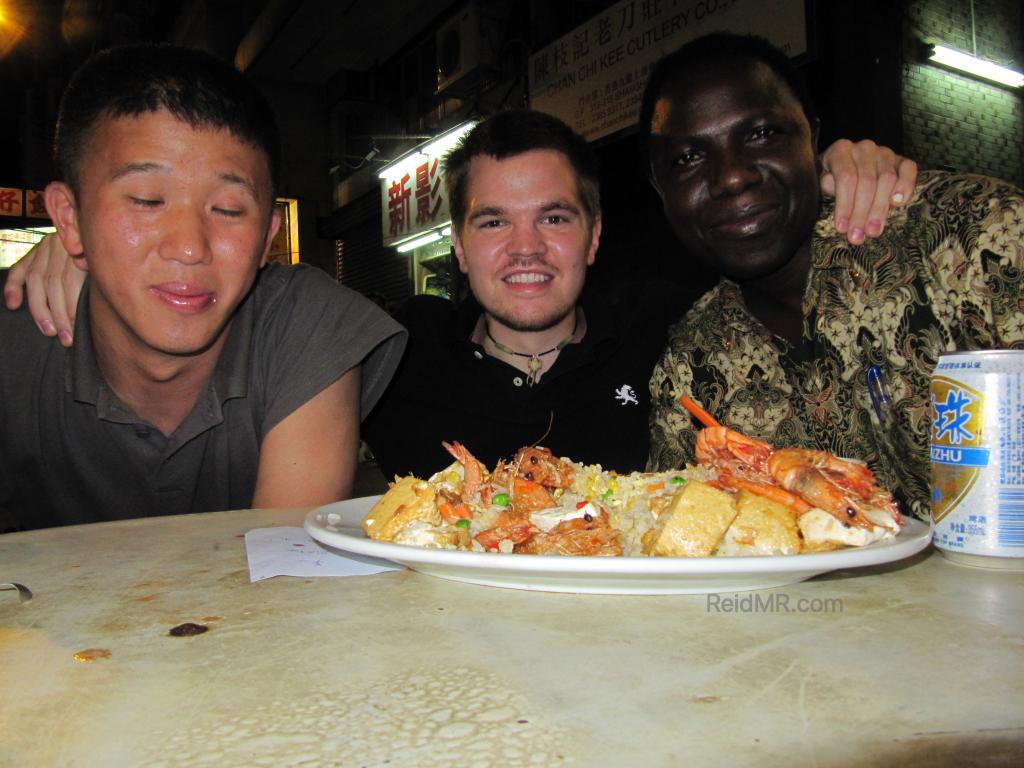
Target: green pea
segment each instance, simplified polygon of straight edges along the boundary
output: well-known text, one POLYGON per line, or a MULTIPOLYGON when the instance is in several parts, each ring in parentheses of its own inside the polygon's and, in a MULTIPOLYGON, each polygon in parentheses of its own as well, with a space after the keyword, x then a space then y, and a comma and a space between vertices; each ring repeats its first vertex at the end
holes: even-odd
POLYGON ((683 477, 679 476, 674 476, 676 477, 671 478, 671 483, 678 485, 684 484, 687 480, 683 477))
POLYGON ((601 495, 600 500, 605 501, 612 496, 612 490, 608 489, 601 495))
POLYGON ((507 493, 498 493, 493 496, 492 501, 494 505, 501 506, 509 506, 509 497, 507 493))
POLYGON ((467 518, 463 518, 457 521, 456 526, 463 529, 470 529, 471 525, 471 521, 467 518))

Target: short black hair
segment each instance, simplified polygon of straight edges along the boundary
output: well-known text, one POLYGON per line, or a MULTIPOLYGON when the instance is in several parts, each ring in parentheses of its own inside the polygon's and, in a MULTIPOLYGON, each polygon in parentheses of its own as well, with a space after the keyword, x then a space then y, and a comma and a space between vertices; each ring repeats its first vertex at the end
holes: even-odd
POLYGON ((802 73, 785 53, 762 37, 722 32, 716 32, 696 38, 659 60, 652 69, 647 81, 641 103, 639 119, 639 128, 645 160, 649 160, 651 123, 655 105, 668 84, 686 69, 710 62, 734 62, 745 61, 762 63, 774 72, 789 88, 801 106, 808 121, 813 128, 817 122, 817 114, 802 73))
POLYGON ((499 160, 519 155, 532 150, 549 149, 563 153, 567 158, 576 176, 579 197, 585 213, 592 224, 600 215, 600 182, 598 161, 588 142, 558 118, 542 112, 522 109, 502 111, 475 126, 445 158, 444 165, 450 214, 454 229, 460 233, 468 211, 467 192, 469 167, 474 156, 489 156, 499 160))
POLYGON ((199 50, 165 44, 135 44, 104 50, 90 57, 73 75, 61 99, 54 146, 54 164, 58 178, 78 193, 82 157, 94 129, 102 119, 134 117, 164 109, 193 128, 227 129, 237 139, 265 152, 271 177, 271 202, 277 189, 281 162, 280 138, 272 109, 258 87, 247 77, 219 58, 199 50))

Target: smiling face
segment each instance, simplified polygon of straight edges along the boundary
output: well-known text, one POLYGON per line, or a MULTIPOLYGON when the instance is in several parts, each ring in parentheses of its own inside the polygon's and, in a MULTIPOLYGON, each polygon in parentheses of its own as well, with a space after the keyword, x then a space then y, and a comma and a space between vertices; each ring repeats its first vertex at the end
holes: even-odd
POLYGON ((467 215, 452 237, 461 270, 467 274, 472 292, 490 318, 515 331, 546 331, 571 316, 583 287, 587 267, 593 263, 599 240, 600 218, 592 222, 584 213, 571 164, 562 152, 544 149, 529 151, 501 160, 479 154, 470 161, 466 191, 467 215))
POLYGON ((93 131, 82 155, 77 196, 61 183, 50 184, 46 198, 68 252, 83 259, 91 274, 90 311, 94 337, 122 354, 188 357, 219 349, 234 312, 251 287, 260 266, 264 263, 279 221, 272 211, 270 176, 265 154, 222 129, 194 128, 163 110, 134 117, 101 119, 93 131))
POLYGON ((651 123, 651 173, 671 226, 689 253, 695 255, 724 274, 740 282, 774 276, 787 267, 810 236, 819 211, 819 176, 812 129, 795 95, 767 65, 746 61, 715 62, 686 69, 667 82, 654 107, 651 123))

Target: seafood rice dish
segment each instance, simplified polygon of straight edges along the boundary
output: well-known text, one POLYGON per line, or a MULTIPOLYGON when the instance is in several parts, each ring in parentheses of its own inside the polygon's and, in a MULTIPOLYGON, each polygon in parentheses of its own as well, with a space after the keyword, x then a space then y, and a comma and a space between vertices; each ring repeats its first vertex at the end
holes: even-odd
POLYGON ((893 538, 900 531, 901 517, 890 493, 877 487, 867 465, 811 449, 778 449, 713 423, 697 435, 697 464, 669 472, 621 474, 555 456, 545 447, 525 447, 490 471, 459 443, 444 444, 455 461, 429 478, 399 477, 363 519, 364 532, 371 538, 413 546, 511 554, 596 556, 668 556, 681 557, 787 555, 865 545, 893 538))

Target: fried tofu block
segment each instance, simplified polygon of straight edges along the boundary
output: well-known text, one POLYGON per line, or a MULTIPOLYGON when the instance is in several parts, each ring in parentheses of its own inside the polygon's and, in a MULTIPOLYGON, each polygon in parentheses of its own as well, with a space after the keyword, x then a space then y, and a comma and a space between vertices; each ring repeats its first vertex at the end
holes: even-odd
POLYGON ((895 533, 879 526, 872 529, 868 529, 842 522, 822 509, 814 508, 799 516, 798 523, 805 542, 805 551, 824 551, 851 546, 865 546, 876 541, 892 538, 895 533))
POLYGON ((400 529, 393 539, 394 543, 437 549, 458 549, 467 550, 471 548, 471 536, 468 530, 449 525, 435 526, 427 522, 412 521, 400 529))
POLYGON ((733 497, 728 493, 699 482, 688 482, 676 494, 667 510, 662 513, 656 528, 651 531, 653 535, 645 537, 645 554, 656 556, 700 557, 711 555, 737 515, 737 508, 733 497))
POLYGON ((802 550, 802 542, 798 525, 792 510, 782 504, 744 490, 736 498, 738 513, 726 534, 720 553, 726 555, 774 555, 797 554, 802 550))
POLYGON ((410 476, 396 479, 389 489, 364 517, 361 525, 368 537, 378 540, 393 541, 400 530, 412 521, 420 521, 437 526, 442 525, 442 519, 437 507, 435 489, 429 482, 410 476))

